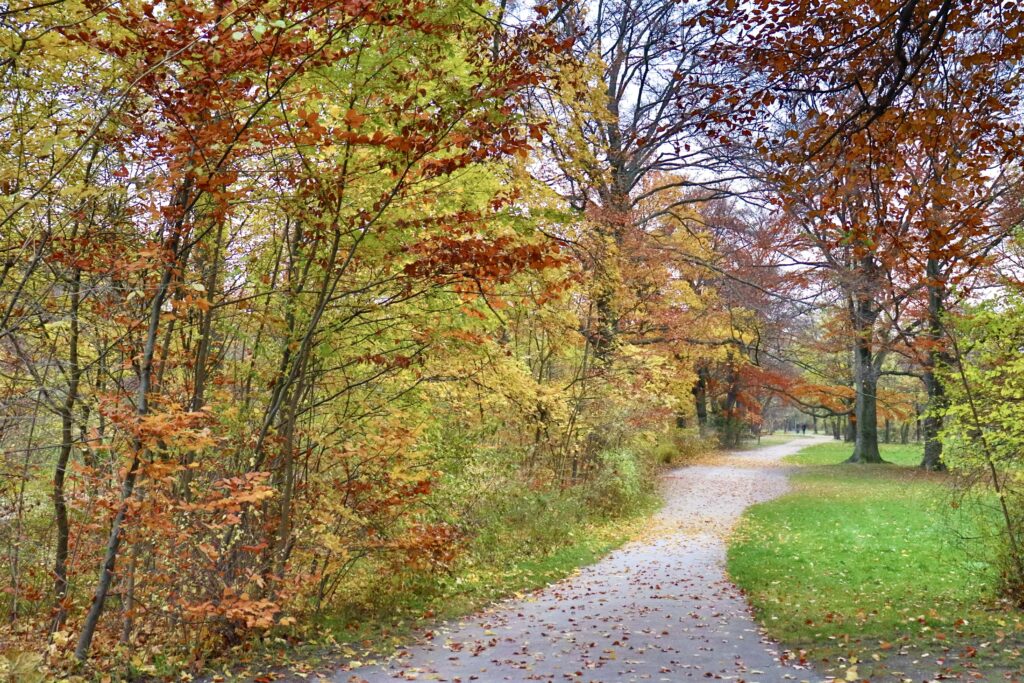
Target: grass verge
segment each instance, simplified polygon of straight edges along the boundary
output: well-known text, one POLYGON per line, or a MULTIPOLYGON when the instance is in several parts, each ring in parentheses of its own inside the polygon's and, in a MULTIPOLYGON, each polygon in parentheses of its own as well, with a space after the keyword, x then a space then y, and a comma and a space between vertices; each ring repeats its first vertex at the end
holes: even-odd
POLYGON ((828 443, 811 446, 787 460, 803 467, 792 476, 793 492, 781 498, 749 508, 729 547, 728 566, 731 577, 744 590, 771 635, 789 648, 803 650, 829 673, 847 679, 913 676, 915 672, 944 671, 952 675, 981 668, 1004 671, 1018 667, 1021 614, 1000 604, 996 598, 997 573, 987 561, 986 549, 966 541, 980 526, 995 523, 981 513, 951 506, 952 494, 946 477, 911 468, 920 461, 920 446, 884 445, 881 453, 892 465, 839 465, 849 454, 849 444, 828 443))

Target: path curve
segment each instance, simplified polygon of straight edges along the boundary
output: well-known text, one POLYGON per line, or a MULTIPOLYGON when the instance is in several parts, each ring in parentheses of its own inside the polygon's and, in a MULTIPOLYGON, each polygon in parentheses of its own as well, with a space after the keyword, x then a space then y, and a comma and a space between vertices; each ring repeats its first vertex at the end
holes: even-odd
POLYGON ((402 680, 497 683, 568 682, 590 683, 669 682, 711 679, 755 682, 819 680, 813 671, 792 664, 775 644, 764 638, 740 592, 725 578, 725 536, 747 506, 782 495, 788 488, 786 468, 777 466, 780 460, 813 442, 803 437, 787 444, 728 454, 709 463, 676 469, 663 476, 665 503, 647 533, 572 576, 521 599, 508 599, 468 618, 436 628, 382 664, 336 672, 330 680, 340 683, 387 683, 402 680))

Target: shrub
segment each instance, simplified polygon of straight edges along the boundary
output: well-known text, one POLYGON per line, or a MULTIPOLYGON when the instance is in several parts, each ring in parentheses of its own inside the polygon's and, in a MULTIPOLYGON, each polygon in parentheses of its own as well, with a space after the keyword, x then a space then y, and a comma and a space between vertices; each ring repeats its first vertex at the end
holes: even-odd
POLYGON ((975 484, 971 493, 990 502, 998 512, 999 523, 991 540, 998 549, 995 558, 1003 568, 1004 593, 1018 604, 1024 604, 1024 457, 1024 360, 1020 352, 1024 339, 1024 299, 1019 295, 1009 295, 998 301, 986 302, 971 309, 968 315, 953 321, 952 337, 956 361, 951 367, 940 368, 940 375, 948 400, 943 416, 943 458, 951 470, 960 476, 963 483, 975 484))
POLYGON ((713 435, 702 435, 696 427, 686 429, 673 429, 660 437, 652 450, 655 462, 661 465, 676 465, 688 463, 715 449, 717 445, 717 438, 713 435))
POLYGON ((626 449, 613 449, 600 452, 597 457, 598 465, 596 474, 588 486, 588 497, 591 503, 596 509, 605 514, 621 514, 642 505, 643 498, 652 491, 652 469, 650 459, 645 459, 634 451, 626 449))

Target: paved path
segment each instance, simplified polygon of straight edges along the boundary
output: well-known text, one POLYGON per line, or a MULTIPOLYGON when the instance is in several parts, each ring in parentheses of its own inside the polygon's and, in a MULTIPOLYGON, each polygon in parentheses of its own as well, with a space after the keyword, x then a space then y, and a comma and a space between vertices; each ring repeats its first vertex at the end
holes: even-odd
POLYGON ((643 681, 674 682, 713 679, 753 682, 820 680, 812 671, 785 663, 776 645, 764 639, 739 591, 724 578, 725 535, 747 506, 778 496, 787 490, 787 474, 777 461, 807 445, 811 439, 799 439, 788 444, 732 454, 710 463, 674 470, 664 477, 666 506, 654 518, 648 533, 581 571, 524 599, 507 600, 469 618, 437 628, 384 664, 335 673, 331 680, 341 683, 381 683, 402 680, 497 683, 503 682, 608 683, 643 681))

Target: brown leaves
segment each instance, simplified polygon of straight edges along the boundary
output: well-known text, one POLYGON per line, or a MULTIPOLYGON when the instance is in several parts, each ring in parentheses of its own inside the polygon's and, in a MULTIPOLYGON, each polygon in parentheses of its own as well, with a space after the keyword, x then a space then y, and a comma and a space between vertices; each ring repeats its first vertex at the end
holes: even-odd
POLYGON ((186 607, 185 613, 191 617, 205 621, 225 620, 230 624, 250 629, 265 630, 275 625, 276 619, 282 610, 275 602, 265 599, 254 599, 247 593, 238 594, 226 588, 219 601, 210 601, 186 607))
POLYGON ((344 119, 349 126, 353 128, 358 128, 367 120, 367 115, 358 113, 355 109, 348 109, 345 115, 344 119))
POLYGON ((501 237, 491 240, 476 238, 455 238, 442 236, 409 248, 411 253, 426 256, 405 266, 404 271, 409 277, 427 277, 494 282, 505 282, 515 275, 528 269, 539 270, 560 267, 564 262, 551 244, 521 244, 511 238, 501 237))

